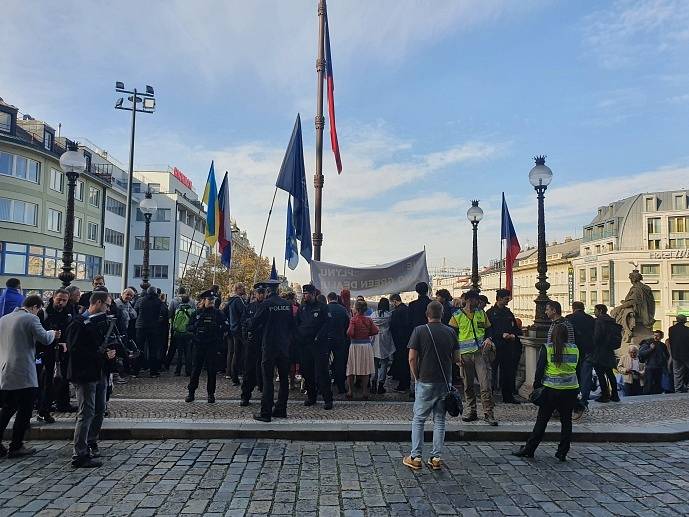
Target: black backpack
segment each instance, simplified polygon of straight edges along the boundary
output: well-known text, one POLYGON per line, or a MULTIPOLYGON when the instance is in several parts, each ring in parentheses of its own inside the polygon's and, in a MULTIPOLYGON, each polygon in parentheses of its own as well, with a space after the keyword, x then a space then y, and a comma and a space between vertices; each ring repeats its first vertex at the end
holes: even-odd
POLYGON ((609 345, 612 350, 620 349, 622 342, 622 331, 623 329, 621 325, 616 323, 611 323, 609 327, 610 327, 609 334, 609 345))

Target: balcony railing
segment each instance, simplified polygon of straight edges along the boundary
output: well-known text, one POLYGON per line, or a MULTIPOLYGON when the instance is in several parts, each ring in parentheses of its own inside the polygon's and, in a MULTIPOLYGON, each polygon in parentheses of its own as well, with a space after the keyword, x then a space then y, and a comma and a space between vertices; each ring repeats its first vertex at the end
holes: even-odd
POLYGON ((583 242, 590 242, 602 239, 613 237, 617 237, 618 233, 617 229, 608 229, 601 231, 594 231, 589 235, 585 230, 583 238, 583 242))

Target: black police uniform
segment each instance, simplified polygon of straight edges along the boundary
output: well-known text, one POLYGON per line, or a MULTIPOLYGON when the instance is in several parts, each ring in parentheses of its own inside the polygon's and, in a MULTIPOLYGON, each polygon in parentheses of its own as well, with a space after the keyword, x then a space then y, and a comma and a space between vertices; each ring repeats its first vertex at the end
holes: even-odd
MULTIPOLYGON (((54 401, 60 410, 65 410, 70 407, 69 388, 69 383, 65 380, 67 367, 67 356, 57 345, 57 341, 46 346, 40 345, 36 349, 41 351, 42 367, 39 378, 39 403, 38 410, 39 416, 45 416, 51 412, 51 406, 54 401), (60 380, 55 378, 55 366, 58 359, 61 376, 60 380)), ((67 305, 60 311, 55 310, 52 299, 39 315, 43 327, 47 330, 58 330, 64 335, 67 327, 73 317, 67 305)))
POLYGON ((283 299, 275 292, 271 292, 269 296, 259 307, 251 323, 250 330, 255 331, 263 327, 262 336, 262 362, 263 388, 261 406, 261 412, 254 417, 266 421, 270 421, 271 417, 286 417, 287 402, 289 391, 289 372, 290 368, 289 351, 290 342, 293 336, 295 326, 291 303, 283 299), (274 372, 276 366, 278 370, 280 384, 277 402, 274 407, 274 372))
POLYGON ((227 322, 225 317, 219 309, 212 307, 198 310, 188 325, 189 332, 193 334, 194 349, 193 354, 193 368, 188 388, 189 392, 188 401, 193 400, 195 391, 198 387, 200 374, 205 363, 208 378, 207 383, 207 390, 209 402, 213 401, 216 387, 216 377, 223 334, 227 329, 227 322))
POLYGON ((330 352, 328 340, 329 320, 330 314, 326 305, 316 301, 308 303, 302 303, 297 314, 296 331, 297 341, 301 351, 301 369, 305 380, 307 395, 305 405, 312 405, 316 403, 317 395, 320 391, 326 405, 331 405, 333 400, 329 371, 329 358, 330 352))
POLYGON ((248 405, 252 392, 258 386, 259 390, 263 390, 263 381, 261 367, 261 360, 262 356, 261 343, 263 324, 259 324, 254 331, 251 328, 252 321, 257 313, 260 306, 263 302, 255 301, 247 305, 243 314, 244 318, 241 331, 243 335, 243 340, 246 345, 244 357, 244 375, 242 379, 241 393, 242 405, 248 405))

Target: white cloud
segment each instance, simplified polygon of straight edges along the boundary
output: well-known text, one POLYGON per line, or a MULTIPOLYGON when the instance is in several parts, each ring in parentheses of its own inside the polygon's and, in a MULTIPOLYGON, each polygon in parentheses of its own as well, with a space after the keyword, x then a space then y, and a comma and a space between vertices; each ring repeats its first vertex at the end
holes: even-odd
POLYGON ((650 58, 667 57, 675 53, 679 56, 685 56, 689 42, 689 3, 684 0, 617 0, 605 8, 597 11, 586 17, 584 31, 585 43, 604 68, 616 69, 636 65, 650 58))

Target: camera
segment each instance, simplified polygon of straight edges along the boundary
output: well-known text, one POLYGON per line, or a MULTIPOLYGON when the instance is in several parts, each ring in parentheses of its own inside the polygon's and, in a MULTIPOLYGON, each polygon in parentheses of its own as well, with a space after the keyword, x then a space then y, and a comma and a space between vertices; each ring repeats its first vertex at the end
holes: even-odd
POLYGON ((95 325, 103 337, 103 342, 101 346, 102 351, 111 350, 115 350, 117 358, 123 358, 131 360, 136 358, 141 354, 135 342, 126 336, 121 334, 117 326, 116 316, 103 313, 90 317, 87 323, 95 325))

